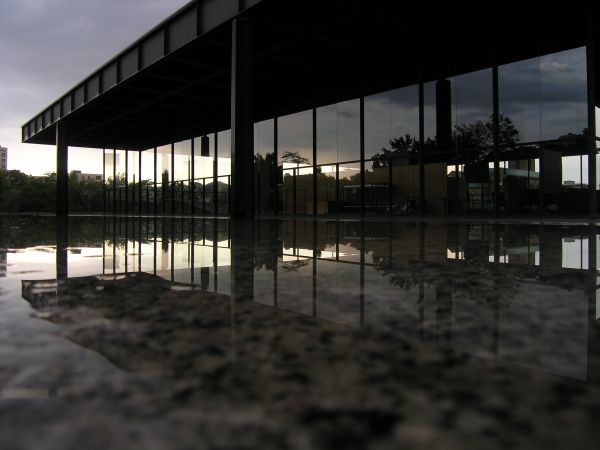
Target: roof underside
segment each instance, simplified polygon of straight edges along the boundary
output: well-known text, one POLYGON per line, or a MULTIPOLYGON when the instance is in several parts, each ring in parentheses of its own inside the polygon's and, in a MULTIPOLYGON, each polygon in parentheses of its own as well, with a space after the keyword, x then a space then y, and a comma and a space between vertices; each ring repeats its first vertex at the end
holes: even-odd
MULTIPOLYGON (((456 2, 441 8, 438 4, 379 1, 306 0, 301 1, 264 0, 245 2, 245 6, 254 6, 243 13, 252 19, 254 34, 254 116, 257 121, 394 88, 417 84, 420 72, 423 82, 490 67, 494 54, 500 64, 585 45, 587 12, 584 1, 570 2, 570 8, 525 10, 521 2, 502 2, 495 13, 456 2)), ((231 19, 238 14, 237 1, 215 0, 192 3, 116 58, 123 80, 96 96, 94 76, 68 94, 68 99, 82 106, 67 114, 63 106, 62 116, 68 131, 69 146, 145 149, 229 128, 230 112, 231 19), (216 3, 223 9, 207 11, 213 15, 212 23, 201 9, 216 3), (127 57, 136 64, 133 75, 126 79, 127 57), (181 36, 191 36, 184 26, 194 26, 193 36, 181 47, 181 36)), ((56 119, 62 99, 23 127, 23 142, 54 145, 56 119)), ((100 85, 110 79, 110 62, 101 69, 100 85)))

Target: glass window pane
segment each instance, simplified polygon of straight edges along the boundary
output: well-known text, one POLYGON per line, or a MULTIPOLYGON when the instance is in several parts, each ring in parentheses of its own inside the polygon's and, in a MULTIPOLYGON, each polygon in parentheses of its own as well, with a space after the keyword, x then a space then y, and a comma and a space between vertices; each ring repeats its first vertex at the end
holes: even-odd
POLYGON ((194 143, 194 159, 195 195, 196 197, 195 202, 196 212, 205 213, 214 213, 214 199, 213 194, 214 178, 215 135, 211 134, 204 137, 195 138, 194 143))
POLYGON ((500 129, 500 178, 501 194, 499 198, 501 212, 509 214, 519 214, 539 211, 539 184, 540 178, 539 165, 541 130, 539 57, 500 66, 498 70, 499 85, 500 129))
POLYGON ((274 213, 275 204, 276 180, 276 166, 274 158, 274 150, 275 146, 274 137, 274 120, 269 120, 258 123, 254 125, 254 156, 255 195, 256 199, 255 204, 257 213, 262 214, 270 214, 274 213))
POLYGON ((298 113, 278 118, 278 149, 279 161, 285 169, 293 167, 303 167, 312 165, 312 109, 298 113))
POLYGON ((360 160, 360 103, 359 99, 338 103, 338 142, 337 161, 340 162, 360 160))

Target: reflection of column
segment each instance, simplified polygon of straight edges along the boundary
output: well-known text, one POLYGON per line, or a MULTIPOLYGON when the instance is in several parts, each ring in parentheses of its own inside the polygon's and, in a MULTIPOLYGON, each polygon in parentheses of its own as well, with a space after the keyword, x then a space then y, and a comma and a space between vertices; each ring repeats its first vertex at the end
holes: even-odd
MULTIPOLYGON (((312 230, 313 234, 312 238, 313 258, 312 257, 313 267, 312 291, 313 309, 313 317, 317 317, 317 221, 313 219, 313 225, 312 230)), ((277 261, 275 261, 275 266, 277 266, 277 261)))
POLYGON ((56 170, 56 212, 57 216, 68 216, 68 155, 67 132, 66 127, 62 120, 56 124, 56 153, 57 157, 56 170))
POLYGON ((365 312, 364 308, 365 290, 365 225, 364 221, 360 221, 360 276, 359 274, 360 291, 359 295, 360 301, 360 325, 361 329, 364 329, 365 323, 365 312))
POLYGON ((67 260, 68 251, 67 253, 68 243, 68 219, 62 215, 56 218, 56 237, 57 241, 56 260, 57 279, 66 278, 68 274, 67 260))
POLYGON ((57 290, 57 300, 60 301, 61 294, 65 287, 68 276, 68 217, 65 215, 58 215, 56 219, 56 268, 57 290))
POLYGON ((540 250, 540 268, 542 275, 550 275, 559 271, 562 269, 562 236, 558 233, 551 233, 542 226, 540 229, 540 234, 539 236, 540 242, 539 246, 540 250))
POLYGON ((452 324, 453 304, 451 288, 445 282, 441 281, 436 284, 436 326, 438 338, 450 348, 452 344, 452 324))
POLYGON ((246 221, 237 221, 232 223, 231 246, 231 284, 232 300, 236 302, 254 302, 254 260, 253 237, 253 229, 254 223, 251 219, 246 221))

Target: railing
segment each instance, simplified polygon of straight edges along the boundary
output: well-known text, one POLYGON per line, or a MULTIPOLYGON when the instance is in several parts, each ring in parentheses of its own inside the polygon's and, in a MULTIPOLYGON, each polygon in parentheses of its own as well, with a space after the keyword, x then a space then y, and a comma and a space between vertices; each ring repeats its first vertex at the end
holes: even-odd
POLYGON ((228 215, 230 210, 231 175, 222 175, 218 177, 204 177, 191 180, 177 180, 167 183, 142 182, 113 188, 106 186, 105 191, 105 197, 106 213, 111 213, 119 215, 136 214, 149 214, 170 215, 174 214, 187 215, 195 214, 228 215), (217 187, 215 191, 215 180, 217 187))

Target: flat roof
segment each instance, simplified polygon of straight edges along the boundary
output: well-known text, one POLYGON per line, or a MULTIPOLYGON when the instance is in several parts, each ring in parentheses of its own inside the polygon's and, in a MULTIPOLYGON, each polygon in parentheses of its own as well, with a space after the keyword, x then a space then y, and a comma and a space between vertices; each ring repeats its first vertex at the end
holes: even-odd
POLYGON ((514 0, 493 3, 484 8, 462 1, 445 4, 430 2, 394 2, 378 0, 197 0, 189 3, 136 41, 23 125, 22 140, 27 143, 54 145, 56 121, 63 120, 67 128, 69 145, 96 148, 145 149, 229 128, 230 119, 231 53, 231 20, 241 14, 251 18, 253 26, 254 119, 258 121, 375 93, 491 67, 493 59, 502 64, 585 45, 590 4, 584 0, 573 0, 567 8, 535 8, 514 0))
POLYGON ((158 64, 164 59, 226 23, 241 13, 263 0, 193 0, 147 32, 48 106, 35 116, 22 125, 22 140, 26 143, 35 143, 50 144, 54 142, 53 134, 56 122, 61 119, 66 119, 79 114, 89 104, 97 104, 110 95, 117 95, 120 86, 134 79, 152 66, 158 64))

